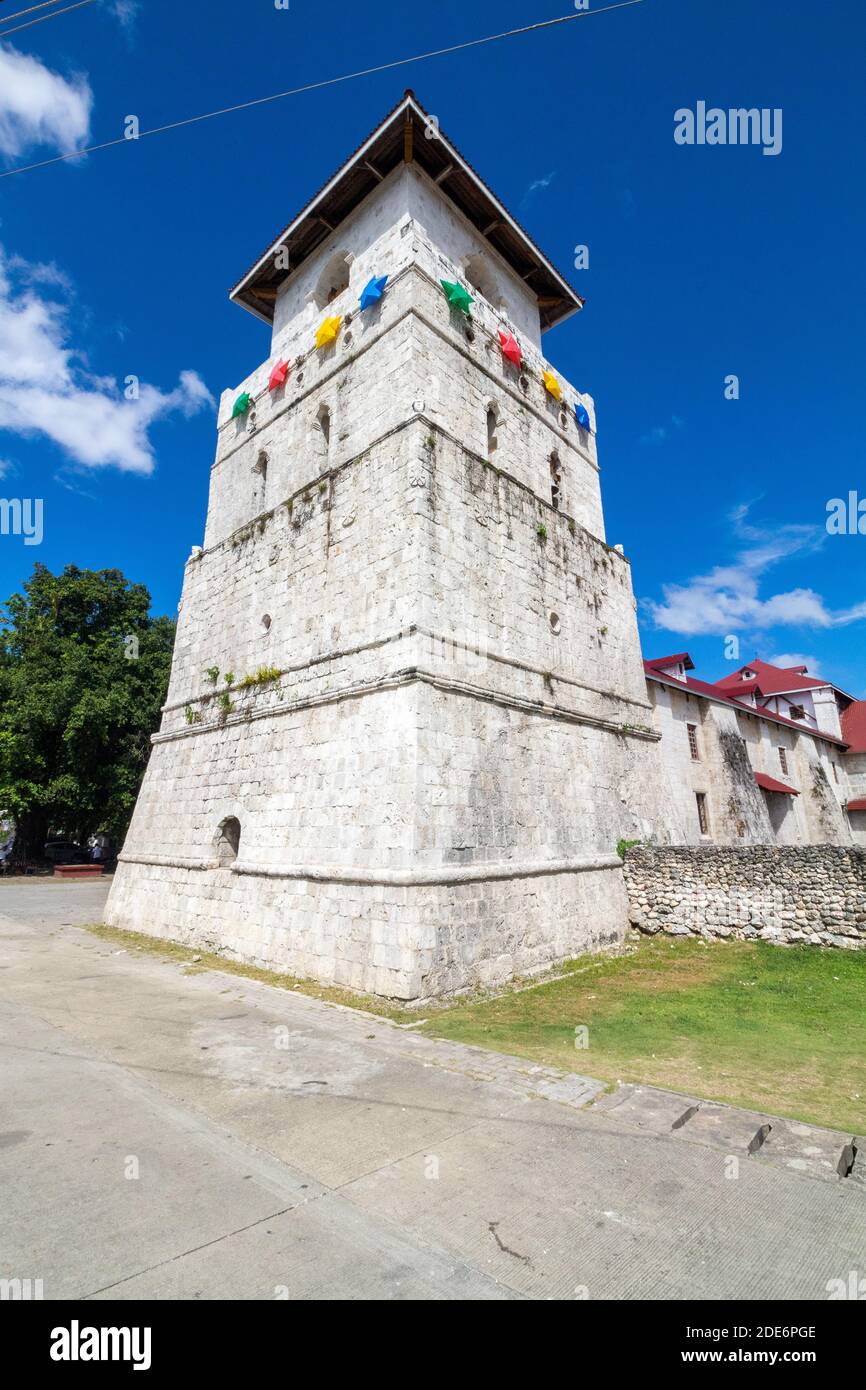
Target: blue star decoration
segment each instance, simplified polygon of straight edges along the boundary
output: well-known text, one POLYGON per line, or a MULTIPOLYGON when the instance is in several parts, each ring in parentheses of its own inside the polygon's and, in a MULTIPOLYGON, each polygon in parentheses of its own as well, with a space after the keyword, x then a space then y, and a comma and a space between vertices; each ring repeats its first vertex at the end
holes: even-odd
POLYGON ((582 403, 577 402, 575 406, 575 414, 577 423, 582 429, 591 430, 591 424, 589 415, 582 403))
POLYGON ((389 277, 386 275, 379 277, 374 276, 363 290, 360 299, 360 307, 362 311, 372 307, 381 301, 389 277))

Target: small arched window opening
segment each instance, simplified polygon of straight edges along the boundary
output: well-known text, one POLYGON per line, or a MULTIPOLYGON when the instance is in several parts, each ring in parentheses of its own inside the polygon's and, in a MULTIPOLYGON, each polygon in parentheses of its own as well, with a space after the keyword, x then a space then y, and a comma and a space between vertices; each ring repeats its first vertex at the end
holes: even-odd
POLYGON ((498 446, 497 430, 498 418, 496 407, 492 404, 487 407, 486 416, 487 442, 487 452, 488 458, 492 458, 498 446))
POLYGON ((558 454, 555 450, 550 457, 551 495, 551 504, 554 510, 558 510, 560 505, 561 499, 562 468, 560 459, 558 454))
POLYGON ((481 255, 473 255, 466 260, 463 271, 463 275, 473 293, 482 296, 487 302, 495 307, 501 307, 502 298, 495 278, 485 258, 481 255))
POLYGON ((224 867, 234 862, 238 858, 241 830, 239 819, 233 817, 229 817, 221 823, 217 834, 216 843, 217 858, 220 866, 224 867))
POLYGON ((338 251, 329 259, 320 275, 315 292, 315 298, 318 309, 323 309, 331 304, 349 287, 350 267, 345 251, 338 251))

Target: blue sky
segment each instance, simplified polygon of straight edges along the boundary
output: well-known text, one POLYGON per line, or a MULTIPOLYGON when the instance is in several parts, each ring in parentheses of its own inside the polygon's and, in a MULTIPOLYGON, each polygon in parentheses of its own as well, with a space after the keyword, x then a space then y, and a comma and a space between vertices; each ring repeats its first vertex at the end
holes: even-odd
MULTIPOLYGON (((607 535, 630 555, 646 656, 688 647, 705 679, 727 674, 723 638, 738 635, 743 657, 806 659, 858 696, 866 693, 866 536, 828 536, 827 502, 855 491, 865 501, 863 325, 866 202, 860 95, 866 20, 861 4, 792 0, 647 0, 633 8, 372 76, 3 180, 0 192, 0 493, 44 499, 44 541, 37 547, 0 535, 0 597, 18 589, 37 558, 49 565, 118 566, 151 589, 155 612, 174 612, 189 546, 202 538, 214 432, 213 400, 268 356, 268 329, 228 301, 227 289, 409 85, 588 302, 584 312, 545 337, 546 354, 566 377, 596 398, 607 535), (673 113, 697 105, 782 109, 783 149, 774 157, 753 146, 676 145, 673 113), (134 411, 122 407, 123 382, 135 375, 143 385, 134 411), (589 246, 589 270, 573 270, 575 246, 589 246), (727 376, 739 377, 739 400, 724 399, 727 376)), ((217 0, 206 5, 103 0, 0 40, 0 170, 118 135, 129 113, 148 126, 572 11, 571 0, 479 0, 412 7, 372 0, 367 4, 217 0)), ((0 17, 26 5, 4 0, 0 17)))

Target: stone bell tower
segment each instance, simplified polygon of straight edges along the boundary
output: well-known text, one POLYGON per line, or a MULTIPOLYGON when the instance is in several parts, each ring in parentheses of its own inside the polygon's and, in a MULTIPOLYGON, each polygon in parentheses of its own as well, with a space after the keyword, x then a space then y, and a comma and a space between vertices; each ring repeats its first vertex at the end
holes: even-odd
POLYGON ((616 841, 652 831, 640 815, 653 805, 655 754, 627 560, 604 541, 593 402, 560 377, 542 355, 541 334, 576 312, 583 303, 409 93, 238 282, 231 297, 273 329, 269 358, 221 401, 205 538, 187 561, 169 695, 109 901, 108 921, 298 975, 409 1000, 505 980, 622 939, 628 916, 616 841))

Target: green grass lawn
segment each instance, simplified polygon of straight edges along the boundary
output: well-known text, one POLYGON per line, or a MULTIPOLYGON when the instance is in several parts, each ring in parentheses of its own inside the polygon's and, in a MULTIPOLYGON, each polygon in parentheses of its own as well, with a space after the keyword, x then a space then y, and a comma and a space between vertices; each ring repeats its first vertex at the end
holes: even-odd
POLYGON ((430 1018, 424 1033, 514 1054, 609 1081, 641 1082, 866 1135, 866 953, 736 942, 704 944, 696 939, 671 940, 658 937, 640 942, 631 954, 612 958, 585 957, 566 966, 567 977, 532 989, 454 1006, 430 1018), (588 1050, 575 1050, 575 1028, 588 1027, 588 1050))

